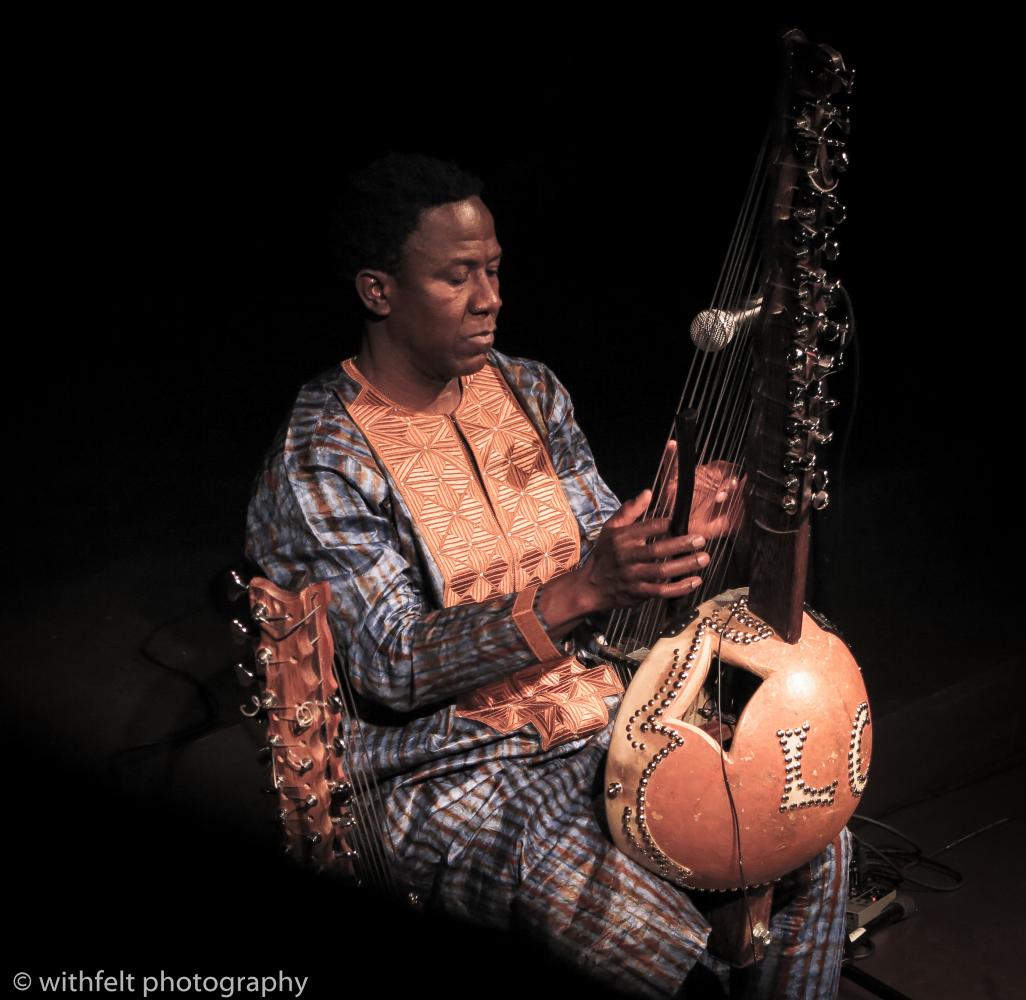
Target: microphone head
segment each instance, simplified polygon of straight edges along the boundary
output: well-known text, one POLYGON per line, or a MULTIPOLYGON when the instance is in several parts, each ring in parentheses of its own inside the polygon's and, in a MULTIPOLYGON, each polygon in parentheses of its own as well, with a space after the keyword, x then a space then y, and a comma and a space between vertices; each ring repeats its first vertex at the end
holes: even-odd
POLYGON ((690 336, 693 342, 698 349, 709 352, 716 352, 722 350, 731 340, 735 331, 735 325, 732 314, 723 309, 704 310, 696 315, 690 326, 690 336))

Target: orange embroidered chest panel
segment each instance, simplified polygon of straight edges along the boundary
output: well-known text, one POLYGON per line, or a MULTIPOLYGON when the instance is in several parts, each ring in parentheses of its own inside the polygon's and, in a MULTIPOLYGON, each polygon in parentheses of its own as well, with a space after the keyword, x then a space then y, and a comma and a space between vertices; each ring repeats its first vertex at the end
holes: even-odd
POLYGON ((600 729, 609 722, 604 697, 623 693, 622 685, 610 667, 588 669, 553 645, 531 610, 535 591, 542 584, 577 565, 580 557, 579 526, 552 465, 548 450, 498 370, 491 365, 462 380, 461 402, 451 414, 418 413, 399 406, 368 383, 350 359, 342 367, 363 388, 347 409, 395 482, 443 579, 443 599, 446 607, 519 592, 513 619, 538 658, 544 661, 459 699, 457 713, 506 734, 533 723, 545 748, 600 729))

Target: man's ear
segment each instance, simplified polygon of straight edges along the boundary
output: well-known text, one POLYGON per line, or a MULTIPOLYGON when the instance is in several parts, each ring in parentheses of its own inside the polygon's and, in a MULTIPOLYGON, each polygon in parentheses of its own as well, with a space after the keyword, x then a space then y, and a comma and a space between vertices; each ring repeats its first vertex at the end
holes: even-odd
POLYGON ((356 276, 355 283, 357 293, 361 301, 367 309, 377 316, 387 316, 390 311, 390 305, 389 296, 395 286, 392 276, 382 271, 367 269, 361 269, 356 276))

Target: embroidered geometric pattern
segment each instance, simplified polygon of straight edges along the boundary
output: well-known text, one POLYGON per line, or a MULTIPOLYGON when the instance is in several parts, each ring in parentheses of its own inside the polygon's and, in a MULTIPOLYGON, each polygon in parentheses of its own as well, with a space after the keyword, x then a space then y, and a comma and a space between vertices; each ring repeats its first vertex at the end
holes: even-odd
POLYGON ((540 736, 543 751, 573 738, 603 729, 608 723, 608 709, 603 699, 610 695, 623 695, 623 686, 610 666, 587 668, 571 656, 560 660, 539 664, 518 672, 511 677, 487 686, 458 700, 457 716, 477 720, 506 735, 530 723, 534 725, 540 736))
POLYGON ((576 566, 580 555, 579 526, 554 470, 548 451, 498 371, 491 365, 464 379, 461 403, 451 415, 417 413, 396 405, 367 382, 349 359, 344 364, 346 372, 364 386, 348 411, 394 479, 443 577, 445 607, 483 601, 541 583, 576 566), (470 464, 468 448, 481 475, 470 464))

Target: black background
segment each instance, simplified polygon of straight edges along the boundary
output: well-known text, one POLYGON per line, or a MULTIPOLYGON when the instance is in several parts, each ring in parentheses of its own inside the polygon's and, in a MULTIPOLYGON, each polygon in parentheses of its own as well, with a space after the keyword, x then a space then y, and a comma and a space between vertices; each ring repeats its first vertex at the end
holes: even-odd
MULTIPOLYGON (((505 253, 499 350, 546 360, 568 386, 606 477, 621 496, 645 486, 688 360, 687 323, 710 296, 769 112, 775 67, 774 30, 788 18, 764 15, 743 27, 691 27, 686 39, 654 24, 600 32, 518 34, 450 64, 429 48, 388 58, 343 50, 335 60, 255 47, 158 57, 143 47, 68 75, 20 148, 32 174, 18 204, 32 223, 26 259, 45 284, 15 340, 39 361, 19 366, 15 389, 29 389, 19 436, 36 483, 58 466, 88 527, 65 515, 66 494, 38 490, 55 550, 78 559, 97 558, 152 528, 187 532, 228 524, 222 512, 244 507, 251 474, 300 381, 354 351, 358 335, 330 257, 328 217, 339 180, 348 170, 390 149, 421 150, 454 159, 483 176, 505 253)), ((799 19, 811 37, 827 37, 858 68, 851 164, 842 189, 849 211, 838 269, 854 299, 863 336, 858 428, 851 452, 855 468, 935 469, 948 464, 950 503, 960 477, 998 456, 1010 401, 1005 377, 1013 360, 999 321, 1011 306, 996 302, 993 240, 1004 224, 994 182, 965 141, 990 129, 996 103, 983 101, 973 38, 912 23, 858 29, 840 16, 799 19)))

